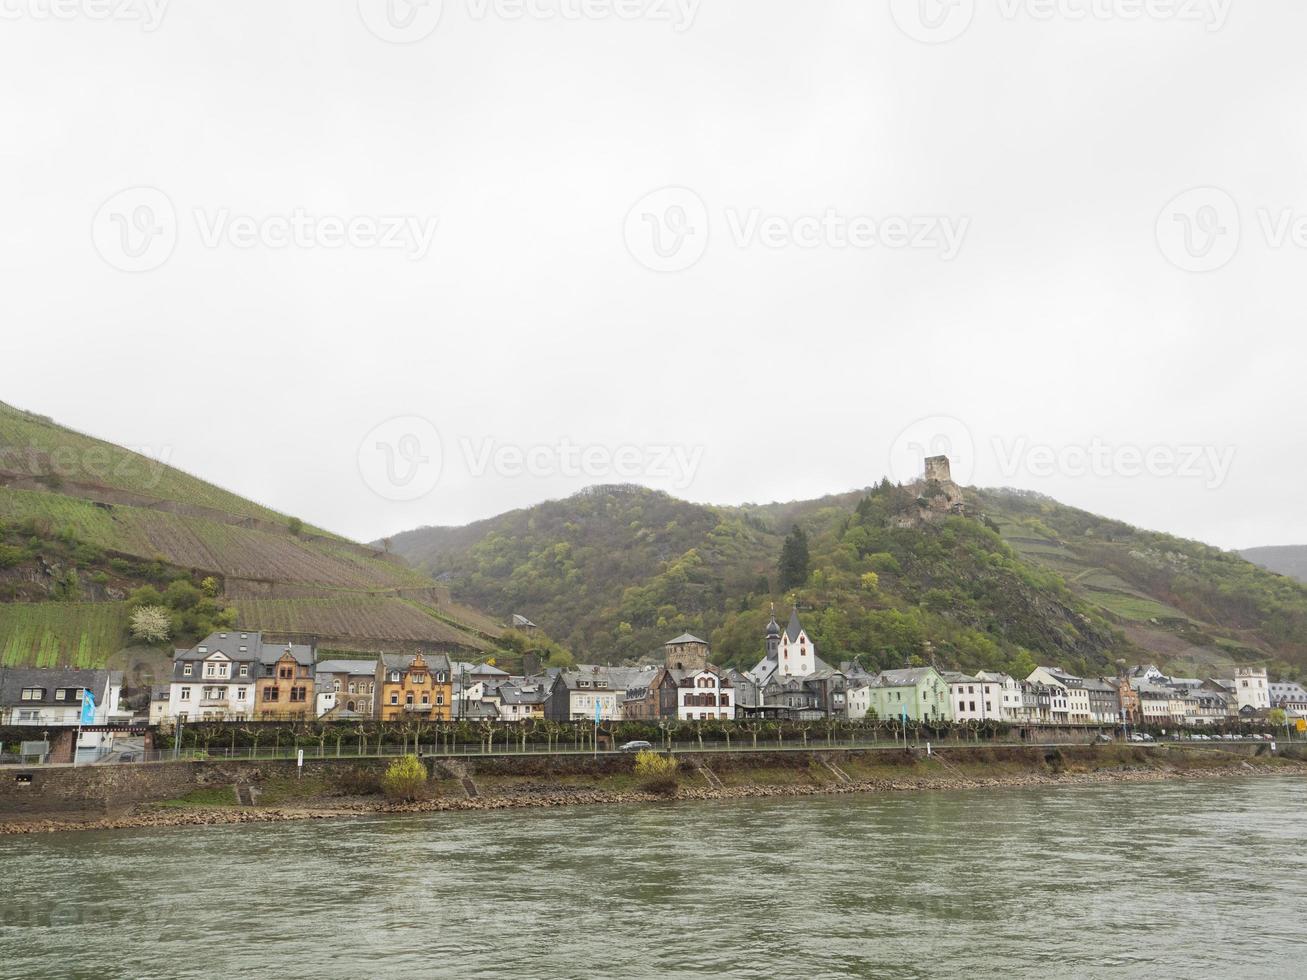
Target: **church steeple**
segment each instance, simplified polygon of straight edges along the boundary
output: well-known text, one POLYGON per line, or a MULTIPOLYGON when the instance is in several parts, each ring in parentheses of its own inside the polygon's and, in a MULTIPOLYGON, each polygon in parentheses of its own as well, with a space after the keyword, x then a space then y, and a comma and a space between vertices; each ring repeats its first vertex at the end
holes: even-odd
POLYGON ((771 606, 771 616, 765 632, 766 657, 771 660, 777 660, 781 631, 775 616, 774 602, 771 606))

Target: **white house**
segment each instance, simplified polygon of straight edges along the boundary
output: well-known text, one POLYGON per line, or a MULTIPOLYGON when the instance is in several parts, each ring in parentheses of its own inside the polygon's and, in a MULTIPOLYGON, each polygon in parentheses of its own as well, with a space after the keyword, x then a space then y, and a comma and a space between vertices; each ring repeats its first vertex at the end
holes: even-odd
POLYGON ((846 705, 847 717, 852 720, 864 720, 870 711, 871 703, 871 684, 861 681, 851 682, 846 691, 846 705))
MULTIPOLYGON (((2 668, 0 672, 0 725, 39 728, 77 727, 81 721, 84 692, 90 691, 95 705, 94 716, 89 725, 100 726, 128 718, 119 708, 122 682, 122 672, 102 670, 25 668, 2 668)), ((112 737, 103 733, 83 732, 78 743, 78 752, 97 751, 112 737)))
MULTIPOLYGON (((1000 681, 950 671, 942 673, 949 686, 954 721, 1003 721, 1003 686, 1000 681)), ((1016 695, 1019 707, 1020 693, 1018 688, 1016 695)), ((991 675, 996 677, 1005 675, 991 675)))
POLYGON ((263 644, 261 632, 214 632, 194 648, 175 651, 167 714, 169 718, 187 723, 203 720, 246 720, 254 717, 256 687, 263 644))
POLYGON ((682 720, 733 720, 735 716, 734 692, 731 683, 716 668, 706 667, 701 669, 684 671, 677 681, 677 719, 682 720))
POLYGON ((976 674, 978 680, 997 686, 995 707, 997 708, 999 721, 1016 721, 1025 717, 1021 682, 1007 674, 998 672, 981 671, 976 674))
POLYGON ((625 688, 619 689, 613 686, 606 672, 599 668, 583 671, 566 671, 561 675, 569 696, 569 718, 573 720, 589 720, 595 717, 596 704, 598 704, 600 720, 619 720, 621 716, 621 704, 625 697, 625 688))

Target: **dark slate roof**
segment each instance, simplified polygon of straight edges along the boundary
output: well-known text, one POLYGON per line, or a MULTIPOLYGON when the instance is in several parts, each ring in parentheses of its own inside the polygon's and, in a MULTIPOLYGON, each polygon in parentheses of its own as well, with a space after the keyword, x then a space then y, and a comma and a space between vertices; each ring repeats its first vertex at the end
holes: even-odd
POLYGON ((664 646, 691 643, 707 645, 707 641, 688 633, 685 633, 667 642, 664 646))
POLYGON ((797 609, 792 609, 790 619, 786 630, 786 634, 789 640, 793 641, 797 640, 802 631, 802 627, 797 613, 797 609))
POLYGON ((302 666, 314 666, 314 654, 312 646, 301 644, 262 644, 259 654, 259 661, 265 665, 271 665, 279 661, 287 652, 291 654, 296 663, 302 666))
POLYGON ((377 660, 341 660, 331 660, 319 662, 316 669, 317 674, 337 674, 374 676, 377 665, 377 660))
POLYGON ((178 661, 202 661, 215 653, 221 653, 230 660, 237 661, 253 662, 259 659, 263 647, 262 634, 258 631, 231 631, 212 633, 201 642, 190 649, 178 652, 174 659, 178 661))
POLYGON ((108 688, 112 685, 122 686, 122 672, 101 670, 30 668, 0 668, 0 704, 8 707, 40 705, 70 706, 71 702, 55 700, 55 690, 71 688, 85 688, 91 691, 98 707, 106 703, 108 688), (21 696, 22 689, 41 688, 45 693, 44 699, 39 701, 22 701, 21 696))
POLYGON ((881 671, 877 676, 877 686, 886 687, 897 687, 916 686, 927 676, 934 671, 931 667, 919 667, 881 671))

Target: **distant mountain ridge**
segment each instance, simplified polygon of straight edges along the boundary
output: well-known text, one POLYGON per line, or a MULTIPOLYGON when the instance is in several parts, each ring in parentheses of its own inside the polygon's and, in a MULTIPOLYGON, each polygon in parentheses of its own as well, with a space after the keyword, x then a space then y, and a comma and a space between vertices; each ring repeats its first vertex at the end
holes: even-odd
POLYGON ((1270 546, 1242 549, 1239 553, 1249 561, 1269 570, 1292 577, 1303 582, 1307 582, 1307 544, 1294 546, 1270 546))

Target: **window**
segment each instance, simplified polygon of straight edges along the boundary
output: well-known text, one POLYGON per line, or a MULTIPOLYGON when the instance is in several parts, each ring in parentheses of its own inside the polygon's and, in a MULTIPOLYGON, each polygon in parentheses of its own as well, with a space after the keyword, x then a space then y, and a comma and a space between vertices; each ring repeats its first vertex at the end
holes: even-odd
POLYGON ((289 666, 283 666, 279 668, 279 675, 280 679, 292 679, 294 675, 293 667, 289 666))
POLYGON ((44 699, 45 693, 44 688, 28 688, 22 690, 21 700, 28 701, 39 701, 44 699))
POLYGON ((436 696, 435 703, 438 705, 444 705, 444 699, 443 694, 437 694, 436 696))
POLYGON ((390 696, 390 705, 398 705, 398 692, 392 692, 390 696))
POLYGON ((412 706, 414 703, 414 696, 412 692, 408 692, 405 697, 405 706, 412 706))
POLYGON ((240 665, 239 674, 240 677, 249 677, 249 665, 247 664, 240 665))
POLYGON ((188 677, 192 676, 193 670, 192 664, 184 664, 182 673, 184 677, 188 677))
POLYGON ((67 692, 66 689, 57 689, 55 695, 55 701, 65 701, 67 692))
POLYGON ((247 694, 247 688, 243 687, 239 687, 237 690, 237 700, 242 701, 246 700, 247 694))
POLYGON ((277 701, 279 698, 279 689, 274 686, 264 687, 264 701, 277 701))
POLYGON ((306 686, 298 686, 292 688, 290 692, 290 700, 293 702, 302 702, 306 701, 306 686))
POLYGON ((421 703, 425 706, 429 706, 430 702, 430 696, 428 692, 423 692, 422 697, 421 703))
POLYGON ((400 675, 398 671, 392 671, 390 674, 390 681, 393 683, 398 683, 400 680, 400 675))
POLYGON ((191 687, 183 687, 180 689, 179 700, 184 701, 189 701, 191 698, 191 687))

